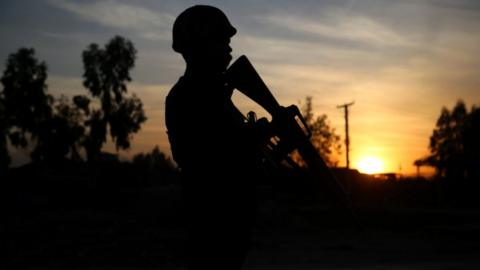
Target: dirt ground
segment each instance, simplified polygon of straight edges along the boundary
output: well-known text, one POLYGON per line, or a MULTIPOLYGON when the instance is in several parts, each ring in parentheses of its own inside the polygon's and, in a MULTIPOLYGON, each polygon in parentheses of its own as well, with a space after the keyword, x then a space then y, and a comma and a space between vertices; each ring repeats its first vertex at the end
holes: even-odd
MULTIPOLYGON (((397 207, 359 207, 357 214, 364 229, 360 230, 351 225, 347 217, 338 214, 339 210, 321 206, 289 208, 279 205, 265 203, 260 206, 253 245, 243 269, 250 270, 370 269, 480 269, 480 209, 397 207)), ((64 201, 66 197, 45 199, 31 194, 20 194, 16 201, 16 213, 9 216, 7 229, 9 266, 21 269, 185 269, 183 250, 185 237, 180 218, 181 204, 178 189, 149 189, 137 194, 123 194, 120 201, 110 196, 111 203, 124 202, 114 207, 99 208, 95 205, 95 210, 81 206, 50 207, 48 203, 64 201)))

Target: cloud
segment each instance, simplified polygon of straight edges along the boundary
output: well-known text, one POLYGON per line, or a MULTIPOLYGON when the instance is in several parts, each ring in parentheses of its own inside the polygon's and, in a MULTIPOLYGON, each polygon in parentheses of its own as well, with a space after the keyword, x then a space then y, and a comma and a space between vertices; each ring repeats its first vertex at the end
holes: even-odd
POLYGON ((267 62, 276 61, 283 63, 301 63, 302 65, 316 63, 323 60, 346 60, 350 61, 352 59, 372 57, 377 52, 371 51, 366 51, 356 47, 347 48, 335 46, 331 44, 327 44, 317 41, 317 42, 291 39, 285 39, 274 37, 243 36, 243 37, 234 38, 233 42, 234 46, 238 45, 240 51, 248 51, 252 55, 267 62))
POLYGON ((443 8, 448 9, 448 10, 455 9, 464 11, 477 12, 480 10, 480 4, 478 1, 472 0, 431 0, 427 3, 443 8))
POLYGON ((326 38, 349 42, 353 42, 376 46, 415 46, 414 42, 406 37, 397 33, 383 24, 370 17, 361 15, 348 10, 336 8, 330 8, 322 10, 315 18, 304 17, 292 14, 272 13, 267 16, 256 18, 264 22, 297 32, 301 32, 321 38, 326 38))
POLYGON ((89 3, 78 3, 67 0, 50 0, 49 3, 53 6, 77 15, 86 20, 97 23, 104 26, 128 30, 136 30, 142 38, 153 40, 162 40, 171 38, 170 31, 170 27, 175 17, 165 13, 164 14, 153 12, 145 8, 122 3, 114 0, 106 0, 89 3))

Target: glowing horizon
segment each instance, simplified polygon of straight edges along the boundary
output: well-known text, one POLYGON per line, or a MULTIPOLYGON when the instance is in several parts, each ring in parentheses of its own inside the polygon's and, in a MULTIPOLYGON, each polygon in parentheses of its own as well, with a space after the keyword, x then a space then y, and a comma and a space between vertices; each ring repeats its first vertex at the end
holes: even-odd
MULTIPOLYGON (((382 161, 384 172, 413 174, 416 170, 413 161, 428 154, 429 138, 443 105, 451 109, 458 99, 463 99, 469 107, 480 102, 480 59, 476 57, 480 40, 480 3, 467 0, 417 1, 390 1, 376 0, 354 1, 261 1, 224 2, 207 0, 204 4, 211 4, 222 9, 239 32, 232 38, 233 58, 246 54, 281 105, 297 104, 307 96, 312 96, 315 114, 326 114, 332 126, 344 140, 344 115, 336 106, 347 102, 356 101, 350 110, 351 163, 353 168, 364 156, 374 156, 382 161)), ((132 75, 133 81, 128 87, 129 92, 137 94, 143 101, 148 120, 133 138, 131 151, 120 151, 119 155, 128 158, 137 153, 149 151, 157 144, 165 153, 170 154, 164 123, 164 99, 169 89, 183 73, 184 65, 183 59, 171 49, 171 28, 176 15, 194 3, 169 0, 159 2, 151 1, 98 0, 84 1, 62 0, 38 0, 26 4, 21 1, 1 1, 0 6, 0 34, 4 40, 0 45, 0 62, 4 63, 9 54, 21 47, 34 47, 38 59, 47 62, 49 93, 56 96, 86 94, 81 81, 82 71, 81 53, 89 43, 105 44, 113 35, 121 35, 131 40, 139 52, 132 75)), ((13 160, 17 165, 28 156, 20 150, 15 150, 13 160)), ((238 105, 243 112, 255 107, 250 102, 240 99, 238 105)), ((345 148, 338 158, 339 166, 345 166, 345 148)), ((105 150, 115 151, 111 144, 106 144, 105 150)))
POLYGON ((361 173, 372 174, 384 173, 385 172, 384 165, 383 161, 377 157, 371 156, 365 156, 367 157, 363 157, 358 161, 356 162, 356 166, 355 166, 361 173))

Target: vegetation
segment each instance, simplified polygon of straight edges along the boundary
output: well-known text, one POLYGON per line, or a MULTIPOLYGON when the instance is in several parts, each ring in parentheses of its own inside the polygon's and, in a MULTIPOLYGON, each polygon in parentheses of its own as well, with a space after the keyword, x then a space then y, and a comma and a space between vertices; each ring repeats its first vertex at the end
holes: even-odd
MULTIPOLYGON (((335 133, 335 129, 331 127, 326 114, 322 114, 318 116, 315 116, 313 110, 313 99, 310 95, 305 98, 305 103, 302 108, 302 114, 311 132, 311 142, 320 155, 329 166, 336 166, 339 162, 334 158, 334 154, 341 154, 341 145, 340 136, 335 133)), ((294 157, 297 161, 298 161, 298 157, 294 157)))
POLYGON ((11 162, 10 157, 8 154, 7 143, 7 121, 6 114, 5 103, 2 92, 0 92, 0 174, 7 169, 10 163, 11 162))
MULTIPOLYGON (((52 109, 53 97, 47 93, 47 87, 46 83, 47 75, 47 67, 45 62, 39 62, 35 57, 35 53, 34 49, 20 48, 18 52, 10 55, 7 60, 6 67, 1 80, 3 86, 2 99, 2 127, 3 139, 1 139, 3 145, 2 148, 6 152, 6 146, 7 142, 5 137, 9 138, 10 142, 13 146, 25 148, 29 143, 33 144, 33 149, 32 156, 35 160, 44 158, 37 154, 46 142, 47 137, 44 133, 45 127, 52 117, 53 112, 52 109)), ((2 156, 7 154, 4 152, 2 156)))
POLYGON ((53 164, 61 160, 69 159, 74 160, 82 160, 82 152, 86 152, 89 161, 98 158, 108 130, 118 149, 129 149, 133 133, 138 132, 142 123, 147 119, 144 112, 141 100, 134 95, 127 96, 127 82, 132 81, 129 72, 134 65, 136 51, 132 43, 123 37, 116 36, 107 43, 104 50, 96 44, 92 44, 83 52, 84 72, 84 84, 94 98, 98 99, 101 106, 95 107, 92 101, 86 95, 77 95, 70 100, 64 96, 56 98, 47 93, 47 67, 46 63, 36 58, 34 49, 22 48, 8 57, 5 70, 1 79, 3 89, 0 93, 0 170, 8 168, 10 161, 8 147, 9 143, 14 147, 31 149, 30 155, 33 162, 45 162, 53 164))
POLYGON ((451 111, 444 107, 442 110, 435 127, 430 138, 430 155, 421 159, 415 161, 415 166, 424 165, 433 166, 436 170, 438 176, 450 179, 480 179, 480 173, 480 108, 474 105, 469 112, 464 102, 459 100, 451 111))
POLYGON ((84 86, 89 90, 93 97, 98 98, 102 107, 92 111, 91 117, 87 123, 89 127, 89 133, 85 142, 88 158, 90 160, 94 159, 100 152, 102 146, 106 141, 107 127, 108 125, 111 137, 118 149, 128 149, 130 146, 131 134, 138 132, 142 123, 147 119, 143 110, 143 106, 141 101, 135 94, 127 98, 127 82, 131 81, 130 71, 134 66, 136 55, 136 50, 130 41, 120 36, 116 36, 107 43, 103 49, 94 43, 88 46, 87 50, 83 51, 84 75, 84 86))
POLYGON ((141 178, 147 183, 155 183, 161 180, 162 184, 172 184, 172 182, 175 178, 174 173, 175 169, 175 165, 171 159, 161 152, 157 145, 150 153, 141 153, 134 156, 132 162, 135 167, 140 174, 141 178))

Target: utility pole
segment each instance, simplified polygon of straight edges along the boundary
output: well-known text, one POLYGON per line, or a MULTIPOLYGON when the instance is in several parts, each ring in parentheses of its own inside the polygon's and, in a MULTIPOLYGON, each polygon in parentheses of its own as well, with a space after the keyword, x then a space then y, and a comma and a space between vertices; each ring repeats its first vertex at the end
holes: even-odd
POLYGON ((350 168, 349 149, 350 143, 349 138, 349 134, 348 107, 354 105, 354 102, 350 102, 352 103, 347 103, 342 105, 338 105, 337 108, 341 109, 342 108, 344 109, 345 117, 345 133, 346 139, 345 137, 346 151, 346 168, 348 169, 350 168))

